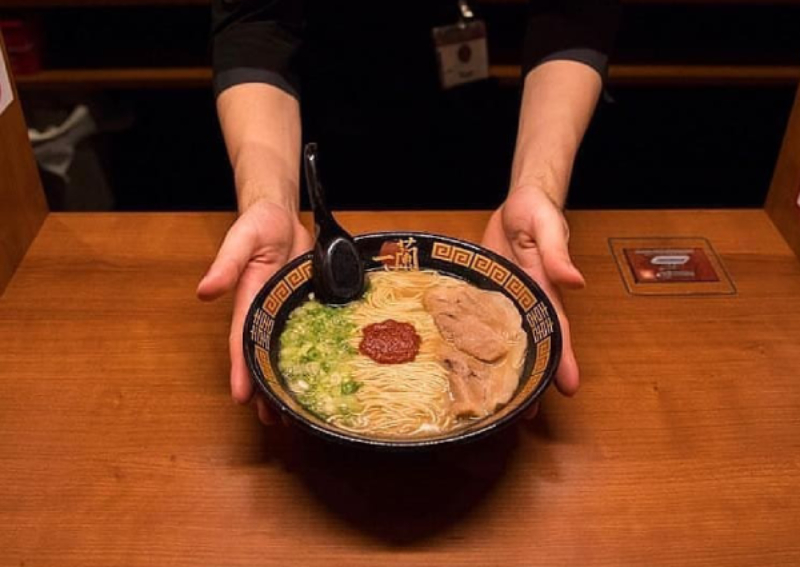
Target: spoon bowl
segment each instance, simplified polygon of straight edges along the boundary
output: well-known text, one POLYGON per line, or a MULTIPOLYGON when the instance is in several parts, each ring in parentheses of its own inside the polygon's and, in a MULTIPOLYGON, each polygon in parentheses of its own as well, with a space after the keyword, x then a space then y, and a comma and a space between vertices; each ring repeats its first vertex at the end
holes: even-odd
POLYGON ((304 150, 304 162, 307 187, 313 212, 315 227, 315 243, 312 256, 313 286, 316 299, 324 304, 341 305, 349 303, 361 297, 365 289, 365 269, 353 237, 338 224, 327 206, 317 167, 318 157, 316 143, 308 143, 304 150))

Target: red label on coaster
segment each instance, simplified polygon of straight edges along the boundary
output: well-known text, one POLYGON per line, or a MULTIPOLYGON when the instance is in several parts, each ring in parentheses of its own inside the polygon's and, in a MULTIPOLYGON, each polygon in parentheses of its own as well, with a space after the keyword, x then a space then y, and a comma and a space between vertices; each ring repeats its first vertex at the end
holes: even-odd
POLYGON ((713 266, 702 248, 667 249, 647 248, 624 248, 624 254, 632 269, 636 283, 705 282, 719 282, 719 278, 713 266))

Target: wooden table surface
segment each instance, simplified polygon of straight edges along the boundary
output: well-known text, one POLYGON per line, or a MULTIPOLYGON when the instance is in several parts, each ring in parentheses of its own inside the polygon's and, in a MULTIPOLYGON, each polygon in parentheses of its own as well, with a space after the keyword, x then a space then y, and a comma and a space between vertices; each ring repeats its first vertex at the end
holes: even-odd
MULTIPOLYGON (((202 305, 193 293, 232 217, 226 214, 51 214, 0 302, 0 566, 220 565, 463 565, 800 566, 800 265, 763 211, 713 212, 572 212, 574 258, 587 277, 588 288, 566 297, 583 374, 583 390, 571 401, 549 391, 539 417, 486 441, 422 458, 372 455, 335 448, 285 428, 262 429, 251 409, 234 406, 228 392, 226 342, 230 301, 202 305), (608 248, 609 236, 708 236, 739 289, 736 297, 631 297, 625 290, 608 248)), ((397 228, 427 229, 478 240, 486 213, 353 213, 340 216, 352 231, 397 228)))

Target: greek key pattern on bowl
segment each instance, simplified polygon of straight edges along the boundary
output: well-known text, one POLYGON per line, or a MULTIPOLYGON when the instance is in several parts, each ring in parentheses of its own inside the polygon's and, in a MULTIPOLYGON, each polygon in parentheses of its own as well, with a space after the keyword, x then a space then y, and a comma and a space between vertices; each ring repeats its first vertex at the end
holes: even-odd
POLYGON ((292 292, 306 282, 311 279, 312 271, 311 260, 304 262, 291 271, 280 281, 276 285, 264 301, 263 306, 264 311, 274 318, 277 314, 282 304, 288 299, 292 292))
POLYGON ((476 253, 466 249, 446 243, 440 242, 434 242, 431 254, 433 258, 445 261, 467 268, 469 268, 475 257, 476 253))
POLYGON ((532 380, 533 375, 542 373, 545 369, 550 358, 551 346, 551 339, 549 336, 537 344, 537 351, 536 362, 532 372, 532 380))
POLYGON ((487 277, 499 285, 503 286, 510 275, 509 270, 485 256, 451 244, 442 242, 434 242, 431 254, 432 258, 455 264, 463 267, 472 269, 477 272, 487 277))
POLYGON ((487 277, 499 285, 503 286, 506 282, 510 275, 510 271, 504 267, 498 264, 487 257, 477 254, 472 264, 471 268, 477 272, 487 277))
POLYGON ((526 384, 525 392, 527 396, 527 394, 536 388, 543 377, 545 373, 541 372, 536 373, 531 373, 529 380, 526 384))
POLYGON ((529 311, 537 302, 537 301, 530 289, 525 285, 517 277, 512 275, 503 287, 514 297, 525 312, 529 311))
POLYGON ((307 260, 289 273, 285 278, 293 291, 312 278, 312 265, 311 260, 307 260))
POLYGON ((280 307, 291 294, 291 288, 285 279, 278 282, 263 303, 263 308, 273 319, 277 314, 280 307))
POLYGON ((278 386, 278 381, 275 376, 270 363, 268 351, 258 346, 255 346, 255 356, 265 380, 276 387, 278 386))

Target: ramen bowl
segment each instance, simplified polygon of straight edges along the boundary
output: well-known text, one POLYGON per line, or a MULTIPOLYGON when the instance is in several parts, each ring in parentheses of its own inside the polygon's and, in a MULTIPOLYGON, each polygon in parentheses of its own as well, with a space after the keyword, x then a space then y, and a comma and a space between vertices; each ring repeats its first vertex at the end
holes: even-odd
POLYGON ((366 234, 354 237, 366 270, 430 270, 465 281, 481 289, 500 292, 510 299, 520 313, 527 342, 527 347, 518 385, 509 402, 490 415, 450 430, 421 437, 396 437, 356 434, 331 424, 302 405, 290 389, 278 365, 279 339, 291 312, 310 298, 313 273, 310 253, 298 257, 278 271, 260 290, 249 310, 244 329, 244 355, 255 384, 277 410, 299 427, 325 439, 349 445, 401 451, 445 446, 479 439, 499 430, 516 420, 542 395, 552 380, 560 358, 562 337, 554 307, 544 292, 526 273, 505 258, 472 243, 450 237, 420 232, 387 232, 366 234))

